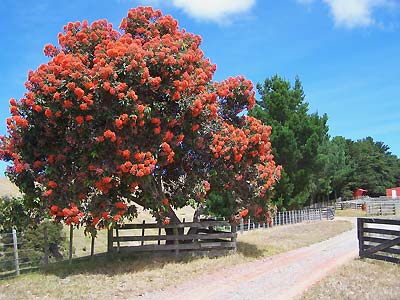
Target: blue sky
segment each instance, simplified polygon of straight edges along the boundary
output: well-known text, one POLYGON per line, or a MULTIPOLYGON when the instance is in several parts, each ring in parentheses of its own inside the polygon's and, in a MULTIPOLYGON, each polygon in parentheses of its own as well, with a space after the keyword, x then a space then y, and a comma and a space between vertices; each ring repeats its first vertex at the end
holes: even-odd
MULTIPOLYGON (((34 69, 48 60, 43 54, 43 46, 48 43, 56 43, 58 34, 69 21, 107 19, 117 27, 129 8, 141 5, 150 5, 178 19, 180 26, 188 31, 201 35, 203 39, 202 48, 211 61, 217 64, 216 80, 222 80, 229 76, 244 75, 256 84, 273 75, 277 74, 293 82, 296 75, 300 76, 311 112, 328 113, 331 136, 341 135, 354 140, 369 136, 390 146, 392 152, 400 157, 400 2, 395 0, 284 0, 280 1, 264 0, 171 0, 155 1, 111 0, 27 1, 3 0, 0 4, 0 35, 2 39, 0 49, 0 134, 5 134, 5 120, 9 115, 8 106, 9 98, 21 98, 25 91, 24 85, 28 70, 34 69)), ((0 162, 0 172, 4 172, 5 164, 0 162)))

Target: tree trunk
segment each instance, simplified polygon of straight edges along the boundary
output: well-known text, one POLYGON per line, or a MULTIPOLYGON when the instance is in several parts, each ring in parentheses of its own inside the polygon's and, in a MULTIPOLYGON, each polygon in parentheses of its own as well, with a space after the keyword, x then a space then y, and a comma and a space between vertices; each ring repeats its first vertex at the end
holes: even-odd
MULTIPOLYGON (((170 218, 170 224, 180 224, 182 223, 178 217, 177 216, 174 210, 169 206, 169 210, 167 216, 168 217, 170 218)), ((172 228, 165 228, 166 235, 174 235, 174 229, 172 228)), ((178 235, 183 235, 184 233, 184 228, 179 228, 178 231, 178 235)), ((166 244, 174 244, 174 241, 172 240, 168 240, 167 239, 166 244)))

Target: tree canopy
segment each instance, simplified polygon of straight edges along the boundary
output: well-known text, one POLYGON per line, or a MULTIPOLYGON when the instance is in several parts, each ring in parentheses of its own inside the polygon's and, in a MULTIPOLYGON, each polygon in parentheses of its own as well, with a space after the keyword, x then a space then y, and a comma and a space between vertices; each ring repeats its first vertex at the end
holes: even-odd
POLYGON ((293 88, 289 82, 276 75, 269 79, 266 79, 263 85, 259 84, 257 87, 261 97, 256 106, 250 113, 253 116, 272 126, 273 130, 271 136, 271 141, 276 162, 283 167, 282 177, 276 188, 276 192, 274 195, 274 200, 284 207, 291 207, 304 204, 311 196, 318 186, 313 181, 313 176, 320 167, 318 160, 318 153, 320 153, 320 148, 328 139, 327 115, 320 117, 317 113, 309 114, 308 104, 304 99, 304 92, 299 78, 296 78, 293 88))
POLYGON ((1 158, 12 163, 6 173, 25 195, 28 203, 46 207, 55 220, 71 224, 84 225, 93 230, 136 215, 136 203, 151 211, 158 220, 166 223, 178 221, 172 209, 190 204, 230 218, 245 208, 258 217, 266 217, 272 207, 269 200, 272 188, 281 171, 272 158, 270 138, 271 128, 253 117, 242 116, 241 112, 252 108, 255 103, 253 84, 243 77, 229 78, 221 82, 214 82, 212 78, 216 67, 205 58, 200 48, 201 38, 178 27, 176 20, 148 7, 130 9, 120 25, 120 32, 105 20, 96 21, 89 25, 86 21, 69 23, 58 37, 59 46, 45 45, 44 53, 51 59, 34 71, 30 71, 26 84, 27 92, 20 101, 10 100, 11 117, 7 120, 8 135, 2 138, 1 158), (223 209, 214 203, 216 198, 227 204, 223 209))
POLYGON ((358 141, 347 140, 346 150, 350 159, 351 172, 347 178, 348 179, 343 189, 343 195, 349 197, 352 191, 358 188, 366 189, 369 196, 377 197, 378 196, 385 195, 386 189, 400 185, 400 159, 389 151, 389 147, 382 142, 375 142, 372 137, 367 137, 358 141))

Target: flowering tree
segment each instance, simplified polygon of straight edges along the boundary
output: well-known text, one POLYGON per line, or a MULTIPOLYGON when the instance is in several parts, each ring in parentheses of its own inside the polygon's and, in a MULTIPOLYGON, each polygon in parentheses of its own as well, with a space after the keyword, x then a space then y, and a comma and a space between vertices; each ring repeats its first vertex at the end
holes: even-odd
POLYGON ((252 117, 240 116, 240 112, 253 106, 255 101, 252 83, 242 77, 230 78, 220 83, 211 81, 216 67, 204 58, 199 46, 201 41, 200 37, 186 32, 178 27, 176 20, 146 6, 130 10, 120 25, 121 32, 114 30, 106 20, 96 21, 90 25, 86 22, 69 23, 59 35, 59 46, 46 45, 44 51, 50 58, 49 62, 30 72, 26 83, 27 93, 20 101, 10 100, 11 117, 7 119, 8 135, 2 138, 1 156, 3 160, 13 162, 7 171, 9 177, 22 191, 31 203, 40 203, 47 207, 55 220, 71 224, 84 225, 90 230, 120 222, 124 217, 133 218, 136 214, 136 203, 151 211, 159 222, 180 222, 172 210, 189 204, 195 207, 205 207, 211 212, 231 217, 245 209, 260 217, 266 217, 271 207, 269 200, 271 189, 280 170, 273 161, 269 139, 271 128, 252 117), (213 204, 213 198, 218 197, 224 205, 224 210, 213 204))

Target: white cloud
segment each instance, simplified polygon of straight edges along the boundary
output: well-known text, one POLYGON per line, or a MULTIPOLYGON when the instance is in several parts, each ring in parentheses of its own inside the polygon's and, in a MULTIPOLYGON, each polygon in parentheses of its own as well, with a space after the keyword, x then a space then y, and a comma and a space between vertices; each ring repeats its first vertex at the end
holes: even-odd
POLYGON ((186 13, 191 16, 197 19, 206 20, 210 20, 215 21, 221 23, 225 23, 229 22, 228 18, 233 15, 243 13, 249 11, 255 4, 256 0, 172 0, 173 5, 181 9, 186 13))
MULTIPOLYGON (((321 0, 329 7, 335 23, 337 27, 353 28, 358 27, 367 27, 373 25, 378 23, 373 16, 374 12, 377 8, 388 8, 396 4, 391 0, 321 0)), ((296 1, 302 4, 310 4, 316 0, 298 0, 296 1)))
POLYGON ((372 15, 374 8, 384 5, 386 1, 382 0, 324 0, 324 2, 330 6, 331 12, 334 18, 336 26, 341 27, 353 28, 356 27, 366 27, 376 23, 372 15))

